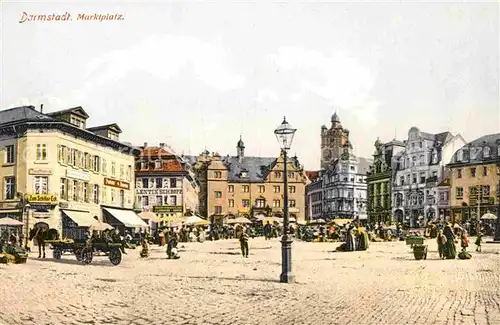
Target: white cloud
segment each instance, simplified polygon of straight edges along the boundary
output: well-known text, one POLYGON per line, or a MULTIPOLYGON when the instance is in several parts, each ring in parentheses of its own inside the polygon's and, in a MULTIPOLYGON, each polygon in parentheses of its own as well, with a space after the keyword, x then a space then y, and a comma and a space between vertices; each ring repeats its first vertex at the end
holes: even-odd
POLYGON ((275 101, 279 101, 279 97, 278 95, 274 90, 265 88, 266 89, 259 89, 257 94, 256 101, 259 102, 275 101))
POLYGON ((40 95, 36 96, 21 98, 7 107, 31 106, 30 105, 34 106, 39 111, 41 104, 44 104, 45 108, 49 108, 51 111, 70 108, 72 106, 67 102, 57 97, 46 95, 48 96, 40 95))
POLYGON ((380 102, 370 101, 363 104, 364 105, 349 107, 348 109, 352 111, 354 115, 359 119, 357 120, 364 124, 373 126, 377 125, 378 121, 377 116, 378 107, 380 106, 380 102))
POLYGON ((128 72, 136 70, 144 71, 164 80, 168 80, 176 76, 185 68, 191 66, 197 78, 207 84, 219 90, 229 90, 241 87, 245 81, 245 77, 231 70, 227 63, 227 54, 220 45, 215 46, 194 37, 184 37, 169 35, 152 35, 137 45, 127 49, 114 51, 94 60, 89 63, 86 76, 87 80, 84 87, 80 92, 80 96, 84 96, 90 89, 109 83, 115 82, 125 76, 128 72))
MULTIPOLYGON (((303 49, 298 47, 280 47, 277 54, 271 55, 270 59, 284 72, 301 71, 303 74, 302 80, 299 82, 302 92, 311 92, 327 100, 333 105, 339 106, 344 108, 363 105, 367 100, 374 83, 374 77, 368 69, 362 66, 354 59, 342 54, 338 54, 329 57, 317 51, 303 49)), ((299 99, 300 95, 294 95, 293 101, 299 99)))

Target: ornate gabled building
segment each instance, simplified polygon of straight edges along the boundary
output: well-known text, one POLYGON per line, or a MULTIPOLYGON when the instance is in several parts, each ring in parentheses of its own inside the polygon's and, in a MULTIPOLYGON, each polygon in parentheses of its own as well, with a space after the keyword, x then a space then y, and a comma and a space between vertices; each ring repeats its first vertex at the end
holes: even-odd
POLYGON ((310 182, 306 186, 306 199, 305 203, 306 205, 305 209, 306 215, 306 220, 313 220, 322 218, 323 210, 323 186, 321 174, 321 171, 306 171, 306 175, 310 182))
POLYGON ((115 124, 91 128, 87 128, 88 115, 82 107, 78 107, 44 114, 42 107, 39 112, 32 106, 24 106, 0 111, 0 187, 2 191, 0 195, 0 217, 9 216, 24 222, 24 234, 35 225, 47 227, 55 230, 61 235, 76 238, 83 237, 84 230, 95 221, 94 215, 120 229, 147 226, 133 211, 134 195, 134 161, 133 148, 119 141, 120 128, 115 124))
POLYGON ((324 124, 321 128, 321 155, 320 168, 323 169, 327 168, 333 161, 340 158, 342 151, 343 146, 349 141, 349 130, 343 128, 338 115, 335 111, 331 118, 331 126, 329 130, 324 124))
POLYGON ((392 220, 391 191, 392 169, 392 164, 394 156, 402 152, 405 147, 404 143, 395 139, 390 142, 385 144, 378 139, 374 144, 375 150, 373 157, 373 165, 371 165, 366 177, 368 193, 368 204, 367 210, 369 222, 377 223, 390 223, 392 220))
POLYGON ((366 210, 367 198, 367 190, 366 175, 372 162, 369 158, 356 157, 353 153, 352 145, 347 141, 343 146, 340 158, 332 162, 328 166, 322 173, 323 195, 323 216, 327 219, 350 219, 367 220, 366 210))
POLYGON ((198 204, 199 185, 190 164, 163 143, 158 147, 145 144, 139 148, 136 158, 135 171, 136 169, 136 201, 138 204, 138 210, 145 211, 152 211, 160 217, 181 217, 187 214, 195 214, 199 213, 198 204))
POLYGON ((411 127, 408 133, 408 138, 405 142, 405 149, 395 159, 392 193, 393 193, 392 202, 393 219, 399 222, 403 222, 412 227, 424 225, 429 221, 438 217, 438 209, 437 202, 438 186, 447 176, 445 165, 449 163, 455 151, 465 145, 465 141, 460 134, 454 135, 449 132, 434 134, 422 132, 417 127, 411 127))
MULTIPOLYGON (((245 156, 245 147, 241 138, 237 144, 237 156, 221 156, 217 153, 204 152, 198 156, 188 156, 184 157, 192 164, 200 184, 200 212, 203 217, 222 220, 224 216, 243 216, 252 218, 260 216, 283 216, 283 172, 284 168, 283 157, 261 157, 245 156)), ((305 218, 305 187, 308 181, 303 169, 296 156, 287 159, 289 204, 289 210, 290 216, 298 220, 305 218)))
POLYGON ((483 136, 459 148, 453 156, 448 166, 450 169, 450 199, 451 219, 458 221, 465 221, 479 218, 483 215, 488 212, 492 213, 499 217, 500 191, 499 175, 500 169, 500 133, 496 133, 483 136))

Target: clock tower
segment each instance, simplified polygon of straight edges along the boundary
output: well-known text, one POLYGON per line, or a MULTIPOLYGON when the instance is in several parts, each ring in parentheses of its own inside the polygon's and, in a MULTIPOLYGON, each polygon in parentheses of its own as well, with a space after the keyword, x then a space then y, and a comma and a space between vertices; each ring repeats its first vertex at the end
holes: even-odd
POLYGON ((349 142, 349 130, 343 128, 338 115, 336 111, 331 118, 331 126, 329 130, 324 124, 321 128, 321 159, 320 163, 321 169, 325 169, 330 163, 337 159, 340 159, 342 152, 343 146, 349 142))

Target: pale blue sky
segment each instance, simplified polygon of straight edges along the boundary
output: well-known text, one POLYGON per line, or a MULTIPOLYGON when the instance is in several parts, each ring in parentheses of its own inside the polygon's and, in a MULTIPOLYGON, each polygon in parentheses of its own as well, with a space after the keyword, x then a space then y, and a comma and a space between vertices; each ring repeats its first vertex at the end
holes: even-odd
POLYGON ((497 3, 350 3, 230 3, 226 0, 207 3, 185 1, 166 3, 6 3, 2 3, 1 66, 1 109, 21 104, 45 104, 45 110, 49 111, 81 105, 90 113, 90 126, 116 122, 123 128, 122 140, 137 144, 167 142, 180 153, 198 154, 206 147, 211 151, 234 155, 236 143, 242 133, 247 155, 277 155, 278 147, 273 131, 285 114, 291 124, 298 129, 292 149, 307 169, 319 168, 321 124, 330 125, 330 117, 337 109, 344 126, 350 130, 353 144, 358 155, 371 156, 377 135, 384 141, 392 140, 396 129, 398 138, 404 139, 409 128, 414 125, 427 132, 436 133, 446 131, 462 134, 467 141, 500 130, 499 85, 499 11, 497 3), (74 20, 69 22, 18 22, 23 12, 30 14, 66 13, 71 12, 74 20), (79 13, 122 13, 125 20, 104 22, 75 20, 79 13))

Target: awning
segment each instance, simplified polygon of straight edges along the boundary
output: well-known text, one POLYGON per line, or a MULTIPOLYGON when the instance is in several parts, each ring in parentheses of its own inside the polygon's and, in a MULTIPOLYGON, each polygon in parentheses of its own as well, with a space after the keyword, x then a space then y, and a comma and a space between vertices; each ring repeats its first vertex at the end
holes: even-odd
POLYGON ((83 227, 89 227, 95 220, 91 215, 91 214, 87 212, 75 211, 66 210, 62 210, 64 214, 77 224, 78 226, 83 227))
POLYGON ((131 210, 123 210, 108 208, 102 208, 109 213, 114 217, 121 223, 126 227, 131 228, 144 228, 149 227, 142 219, 138 217, 136 213, 131 210))

